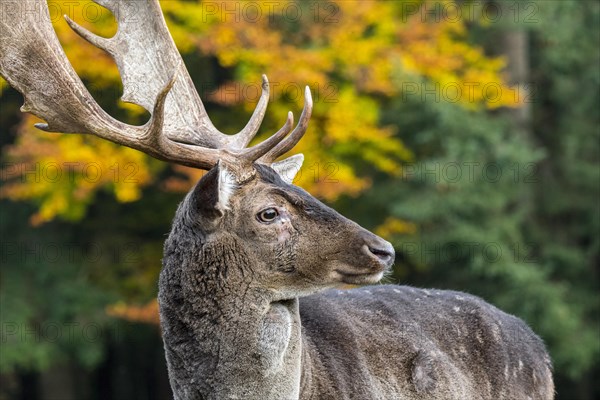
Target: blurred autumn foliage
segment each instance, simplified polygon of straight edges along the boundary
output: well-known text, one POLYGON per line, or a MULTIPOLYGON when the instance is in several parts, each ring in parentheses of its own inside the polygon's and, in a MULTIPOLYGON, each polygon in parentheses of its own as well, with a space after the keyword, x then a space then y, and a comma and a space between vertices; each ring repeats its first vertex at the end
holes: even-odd
MULTIPOLYGON (((356 195, 370 186, 369 174, 364 169, 374 169, 393 176, 400 176, 402 162, 413 161, 413 154, 404 145, 395 125, 380 125, 379 102, 395 97, 419 76, 435 87, 444 87, 458 103, 467 108, 517 106, 518 98, 502 77, 503 59, 487 57, 481 48, 466 42, 466 20, 451 18, 432 23, 417 13, 407 16, 404 2, 343 1, 328 3, 276 2, 252 2, 254 9, 237 2, 228 9, 224 4, 170 0, 161 3, 168 25, 181 53, 214 56, 221 66, 232 69, 231 79, 222 82, 206 96, 212 77, 193 74, 203 100, 225 105, 224 118, 235 121, 220 128, 233 130, 252 109, 260 93, 258 84, 261 73, 267 73, 273 88, 270 108, 264 126, 272 132, 290 108, 297 112, 302 106, 302 87, 308 84, 315 94, 315 105, 309 133, 293 151, 306 154, 305 166, 296 183, 325 200, 334 200, 343 194, 356 195), (288 22, 281 10, 294 3, 297 17, 288 22), (485 91, 473 87, 494 87, 502 96, 485 97, 485 91), (265 13, 259 18, 247 18, 254 12, 265 13), (236 3, 239 11, 247 14, 245 19, 235 12, 236 3)), ((150 183, 164 166, 137 152, 87 137, 42 133, 33 127, 35 117, 28 115, 19 127, 15 144, 7 149, 5 159, 16 164, 3 175, 13 179, 3 186, 0 195, 13 200, 32 200, 39 204, 39 210, 31 219, 36 224, 58 217, 80 220, 98 190, 111 190, 119 202, 138 201, 143 187, 150 183), (35 170, 45 165, 43 173, 55 179, 35 180, 36 174, 22 173, 35 170), (50 165, 69 166, 68 175, 57 177, 50 165)), ((75 69, 102 105, 110 108, 116 100, 120 79, 111 57, 77 36, 58 15, 51 15, 57 33, 75 69)), ((50 10, 69 10, 77 22, 103 36, 111 37, 117 29, 111 12, 90 1, 71 2, 50 1, 50 10)), ((118 113, 134 123, 142 123, 144 114, 141 108, 120 102, 118 113)), ((179 168, 189 179, 179 183, 168 180, 166 188, 185 191, 198 179, 198 172, 179 168)))
POLYGON ((108 315, 132 321, 152 324, 157 325, 159 324, 158 303, 156 299, 155 299, 142 306, 134 305, 128 305, 122 302, 111 305, 107 307, 106 311, 108 315))

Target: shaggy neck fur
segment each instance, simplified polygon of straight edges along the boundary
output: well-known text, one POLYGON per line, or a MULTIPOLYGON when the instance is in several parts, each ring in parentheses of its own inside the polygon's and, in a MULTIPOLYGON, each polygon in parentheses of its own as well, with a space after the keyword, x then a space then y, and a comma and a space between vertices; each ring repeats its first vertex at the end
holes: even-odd
POLYGON ((258 270, 234 237, 223 231, 215 236, 198 235, 198 227, 191 224, 185 217, 176 219, 171 233, 166 243, 160 282, 159 297, 164 338, 171 383, 176 399, 278 399, 298 398, 300 382, 300 324, 297 299, 274 302, 266 290, 251 286, 252 276, 258 270))

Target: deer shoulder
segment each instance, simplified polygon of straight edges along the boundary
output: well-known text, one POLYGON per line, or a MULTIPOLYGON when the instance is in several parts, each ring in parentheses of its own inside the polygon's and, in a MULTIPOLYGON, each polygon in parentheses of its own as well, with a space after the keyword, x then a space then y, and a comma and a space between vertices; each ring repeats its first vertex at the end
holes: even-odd
POLYGON ((543 343, 522 320, 505 313, 477 297, 462 292, 419 289, 406 286, 382 285, 350 290, 334 290, 301 299, 300 308, 303 330, 308 340, 306 358, 314 361, 314 370, 306 376, 304 385, 319 393, 342 394, 342 398, 362 398, 355 393, 364 393, 364 398, 441 399, 553 399, 552 367, 543 343))

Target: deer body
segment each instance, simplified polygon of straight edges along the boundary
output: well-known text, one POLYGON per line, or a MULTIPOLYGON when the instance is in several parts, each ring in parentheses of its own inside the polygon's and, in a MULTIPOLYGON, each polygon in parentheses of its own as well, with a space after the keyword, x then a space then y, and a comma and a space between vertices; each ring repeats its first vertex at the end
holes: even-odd
POLYGON ((67 18, 69 25, 86 40, 109 53, 115 59, 124 87, 123 100, 143 106, 152 116, 144 126, 131 126, 111 117, 97 104, 71 66, 54 31, 45 0, 0 1, 7 18, 0 18, 0 74, 26 98, 22 109, 47 121, 35 126, 46 131, 89 134, 145 152, 153 157, 209 171, 184 199, 177 212, 165 248, 158 294, 166 357, 172 389, 176 400, 417 399, 497 399, 549 400, 554 397, 549 357, 542 343, 523 322, 474 297, 457 292, 429 291, 397 286, 384 286, 346 291, 330 290, 341 284, 359 285, 378 282, 395 261, 391 244, 355 224, 291 183, 304 158, 300 155, 274 161, 292 149, 306 131, 313 107, 310 90, 306 87, 304 108, 295 129, 291 112, 282 128, 263 142, 247 147, 261 125, 269 97, 269 81, 263 76, 262 95, 249 122, 237 135, 224 135, 212 125, 165 24, 158 0, 95 0, 114 13, 119 26, 114 38, 98 37, 67 18))
POLYGON ((554 392, 549 361, 541 341, 522 321, 499 310, 476 297, 460 292, 416 289, 404 286, 384 285, 346 291, 334 290, 300 300, 300 312, 308 350, 312 361, 311 365, 303 365, 305 381, 300 399, 442 399, 446 400, 495 399, 552 399, 554 392))
POLYGON ((209 194, 218 186, 208 183, 217 178, 217 171, 211 171, 181 204, 165 247, 164 267, 161 274, 159 298, 166 353, 173 387, 178 399, 333 399, 457 399, 553 399, 553 390, 550 361, 541 341, 523 322, 468 294, 450 291, 426 290, 390 285, 350 290, 322 290, 339 282, 356 283, 352 277, 335 277, 329 269, 342 263, 357 271, 373 269, 361 265, 381 261, 370 252, 351 251, 364 240, 373 248, 386 248, 384 243, 298 189, 288 185, 265 167, 259 167, 259 177, 252 188, 242 188, 239 201, 230 198, 231 226, 224 215, 210 215, 210 202, 218 203, 218 194, 209 194), (287 188, 293 197, 287 206, 291 222, 275 222, 270 237, 260 242, 247 240, 246 233, 254 231, 252 220, 241 221, 246 215, 245 204, 249 196, 257 207, 275 202, 268 192, 287 188), (311 244, 315 235, 326 241, 333 232, 345 239, 341 244, 351 256, 335 251, 335 239, 325 248, 315 245, 312 249, 313 259, 295 253, 303 240, 294 235, 295 229, 301 232, 306 225, 296 222, 308 205, 321 218, 327 220, 322 232, 304 231, 311 244), (203 232, 203 226, 213 225, 215 218, 231 230, 203 232))

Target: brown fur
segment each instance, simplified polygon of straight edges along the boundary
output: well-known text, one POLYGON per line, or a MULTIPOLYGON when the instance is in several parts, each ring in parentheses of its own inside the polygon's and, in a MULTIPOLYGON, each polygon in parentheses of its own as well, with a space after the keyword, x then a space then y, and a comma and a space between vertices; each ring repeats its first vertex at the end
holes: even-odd
POLYGON ((160 313, 171 383, 176 399, 254 399, 258 400, 327 399, 491 399, 552 399, 554 392, 549 358, 542 342, 521 320, 506 314, 476 297, 457 292, 417 289, 401 286, 375 286, 352 290, 326 290, 342 283, 375 283, 394 261, 389 244, 321 203, 301 189, 286 183, 270 168, 256 164, 256 178, 236 188, 227 204, 223 204, 222 188, 218 183, 224 167, 218 165, 204 177, 180 205, 166 244, 159 288, 160 313), (269 207, 277 208, 279 216, 273 223, 260 223, 257 214, 269 207))

